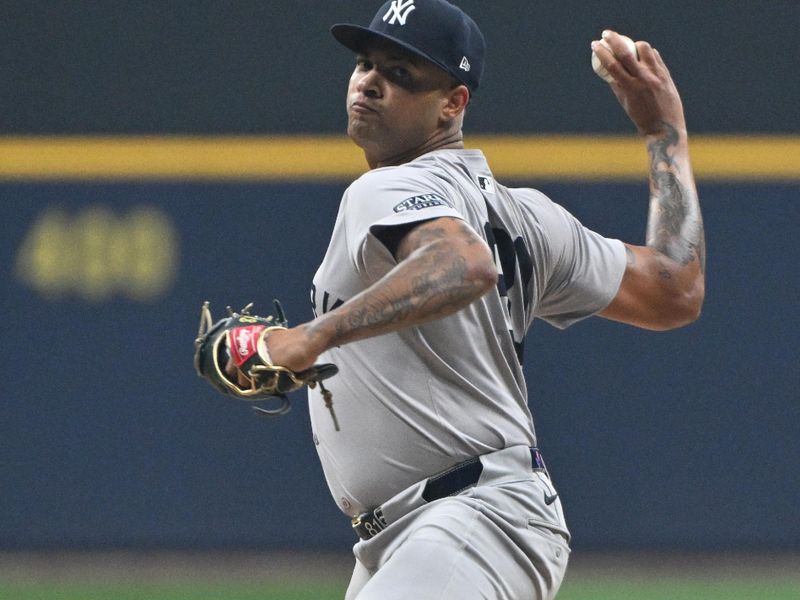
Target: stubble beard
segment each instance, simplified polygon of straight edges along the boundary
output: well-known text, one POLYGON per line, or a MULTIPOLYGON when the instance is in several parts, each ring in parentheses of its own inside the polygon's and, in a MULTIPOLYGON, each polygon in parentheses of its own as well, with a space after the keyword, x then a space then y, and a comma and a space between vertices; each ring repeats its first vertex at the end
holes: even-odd
POLYGON ((369 160, 374 159, 378 160, 387 155, 391 155, 391 150, 386 143, 391 141, 391 136, 374 123, 369 123, 356 119, 351 118, 348 123, 347 133, 351 140, 360 148, 364 151, 369 160))
POLYGON ((425 137, 421 131, 403 130, 387 130, 376 123, 363 121, 351 117, 348 122, 347 134, 355 144, 362 149, 369 163, 374 164, 388 161, 393 162, 397 159, 399 164, 421 153, 430 140, 431 136, 425 137))

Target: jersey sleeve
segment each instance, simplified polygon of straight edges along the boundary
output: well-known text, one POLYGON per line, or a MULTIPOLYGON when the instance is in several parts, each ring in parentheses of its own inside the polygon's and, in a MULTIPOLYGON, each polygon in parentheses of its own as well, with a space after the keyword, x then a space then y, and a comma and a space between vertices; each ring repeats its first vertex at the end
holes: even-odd
POLYGON ((368 259, 366 254, 379 253, 389 254, 378 240, 377 235, 383 229, 443 217, 464 218, 456 208, 456 201, 443 187, 418 174, 416 169, 409 167, 395 167, 371 171, 354 182, 346 192, 347 211, 346 234, 348 253, 359 271, 363 270, 368 259))
POLYGON ((617 294, 626 266, 626 256, 624 244, 619 240, 607 238, 585 227, 565 209, 552 202, 548 217, 548 225, 545 229, 551 262, 548 278, 538 303, 536 316, 561 329, 565 328, 606 308, 617 294))

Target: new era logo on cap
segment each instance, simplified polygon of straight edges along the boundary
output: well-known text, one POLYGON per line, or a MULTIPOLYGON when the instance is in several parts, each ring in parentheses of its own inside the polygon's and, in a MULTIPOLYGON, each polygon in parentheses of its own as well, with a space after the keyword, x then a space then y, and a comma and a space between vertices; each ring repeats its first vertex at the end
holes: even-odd
POLYGON ((383 21, 393 25, 399 22, 400 26, 404 26, 410 13, 416 9, 414 5, 414 0, 393 0, 389 10, 383 17, 383 21))

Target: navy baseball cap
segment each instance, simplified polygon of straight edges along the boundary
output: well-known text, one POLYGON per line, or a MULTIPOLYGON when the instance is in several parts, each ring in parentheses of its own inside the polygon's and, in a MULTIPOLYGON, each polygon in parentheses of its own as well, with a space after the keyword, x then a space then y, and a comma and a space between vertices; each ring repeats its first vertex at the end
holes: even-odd
POLYGON ((469 88, 472 93, 478 88, 484 65, 485 41, 481 31, 472 19, 459 8, 444 0, 390 0, 381 7, 368 27, 351 24, 337 24, 331 27, 331 33, 342 44, 355 52, 361 52, 366 42, 377 39, 387 40, 437 65, 469 88))

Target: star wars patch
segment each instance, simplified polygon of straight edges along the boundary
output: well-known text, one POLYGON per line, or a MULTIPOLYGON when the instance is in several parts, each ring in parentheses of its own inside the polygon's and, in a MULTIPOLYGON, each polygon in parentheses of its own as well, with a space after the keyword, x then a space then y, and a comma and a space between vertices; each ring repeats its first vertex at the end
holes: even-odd
POLYGON ((405 200, 394 207, 394 212, 398 213, 415 210, 417 211, 436 206, 450 206, 445 199, 437 194, 433 193, 429 193, 412 197, 405 200))

